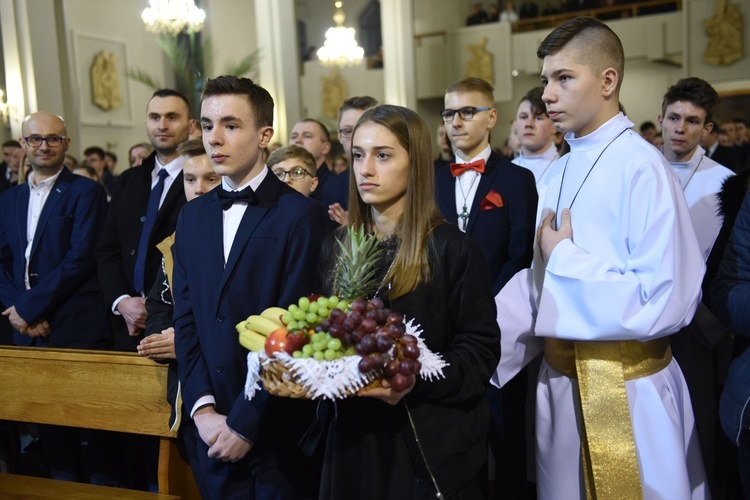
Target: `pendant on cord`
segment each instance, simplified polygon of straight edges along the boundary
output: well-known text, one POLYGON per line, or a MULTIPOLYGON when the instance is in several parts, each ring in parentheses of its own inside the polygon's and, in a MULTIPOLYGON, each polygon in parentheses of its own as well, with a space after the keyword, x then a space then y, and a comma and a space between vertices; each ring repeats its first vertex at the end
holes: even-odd
POLYGON ((458 213, 458 218, 462 220, 462 228, 465 233, 467 227, 469 216, 466 205, 463 206, 463 210, 459 215, 458 213))

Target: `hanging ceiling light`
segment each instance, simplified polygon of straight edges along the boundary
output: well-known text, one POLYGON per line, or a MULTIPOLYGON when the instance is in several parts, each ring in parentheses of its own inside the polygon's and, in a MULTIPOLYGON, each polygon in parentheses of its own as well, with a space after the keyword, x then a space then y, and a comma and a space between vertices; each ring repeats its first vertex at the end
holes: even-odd
POLYGON ((337 0, 334 4, 336 8, 333 17, 336 26, 328 29, 325 35, 326 39, 324 45, 317 51, 317 55, 322 64, 329 66, 342 66, 358 64, 362 61, 364 55, 364 51, 356 42, 354 29, 344 27, 345 15, 343 11, 343 3, 337 0))
POLYGON ((193 0, 150 0, 149 5, 143 12, 141 16, 147 30, 151 32, 160 34, 164 33, 175 36, 184 31, 191 32, 200 32, 203 28, 205 17, 205 12, 196 6, 193 0))

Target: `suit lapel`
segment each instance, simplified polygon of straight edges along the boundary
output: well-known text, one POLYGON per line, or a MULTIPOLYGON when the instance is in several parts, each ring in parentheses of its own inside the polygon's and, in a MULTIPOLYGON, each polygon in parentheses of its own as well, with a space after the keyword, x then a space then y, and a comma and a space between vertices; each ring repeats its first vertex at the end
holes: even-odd
POLYGON ((27 183, 24 183, 18 190, 19 193, 17 197, 18 233, 18 241, 22 246, 21 251, 25 253, 26 244, 27 246, 27 237, 28 211, 30 197, 30 191, 27 183))
POLYGON ((157 213, 157 217, 153 227, 156 227, 159 225, 171 208, 184 193, 183 172, 181 171, 172 183, 162 204, 157 213))
POLYGON ((469 220, 466 232, 467 234, 471 234, 475 225, 480 208, 482 202, 489 192, 491 187, 495 181, 495 178, 498 173, 498 168, 494 157, 494 153, 492 153, 485 167, 485 171, 481 176, 479 184, 473 200, 469 216, 469 220))
POLYGON ((64 166, 61 172, 55 183, 52 187, 48 197, 42 209, 34 236, 34 239, 30 253, 29 262, 33 257, 50 216, 55 210, 56 206, 62 197, 67 188, 73 174, 68 171, 64 166))
MULTIPOLYGON (((232 244, 222 277, 219 290, 223 290, 247 244, 252 234, 271 208, 275 206, 279 196, 278 191, 281 183, 275 176, 268 172, 265 178, 255 192, 259 200, 258 206, 248 206, 244 214, 232 244)), ((214 194, 217 203, 221 209, 217 196, 214 194)))

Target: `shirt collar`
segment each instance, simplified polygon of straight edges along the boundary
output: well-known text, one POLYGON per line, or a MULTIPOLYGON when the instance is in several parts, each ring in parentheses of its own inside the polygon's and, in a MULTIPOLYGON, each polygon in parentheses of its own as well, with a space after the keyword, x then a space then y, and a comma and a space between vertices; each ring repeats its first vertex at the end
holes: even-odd
POLYGON ((464 163, 470 163, 479 160, 483 160, 487 163, 492 152, 490 145, 488 144, 484 150, 483 150, 477 155, 473 158, 466 160, 461 159, 456 153, 455 158, 455 163, 463 164, 464 163))
POLYGON ((245 188, 249 186, 251 187, 253 191, 257 191, 258 188, 268 173, 268 167, 264 165, 264 167, 261 172, 249 181, 235 189, 231 188, 228 183, 226 177, 222 177, 222 188, 227 191, 240 191, 245 188))
POLYGON ((183 154, 167 164, 163 166, 156 155, 155 159, 155 163, 158 168, 153 171, 151 175, 155 178, 157 176, 160 169, 165 169, 169 175, 171 179, 175 179, 179 174, 182 170, 185 157, 183 154))
POLYGON ((31 189, 38 189, 40 188, 51 189, 52 186, 56 181, 60 175, 64 167, 57 172, 57 173, 50 177, 41 181, 37 184, 35 184, 35 172, 32 170, 29 174, 28 180, 27 181, 31 189))

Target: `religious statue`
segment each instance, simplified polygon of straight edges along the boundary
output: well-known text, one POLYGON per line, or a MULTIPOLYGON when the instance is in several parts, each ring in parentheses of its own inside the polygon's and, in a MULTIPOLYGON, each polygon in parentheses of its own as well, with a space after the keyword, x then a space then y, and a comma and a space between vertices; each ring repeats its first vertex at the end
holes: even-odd
POLYGON ((476 45, 469 44, 467 47, 471 53, 471 57, 466 65, 466 78, 473 77, 479 78, 486 81, 491 84, 494 84, 493 67, 493 55, 485 49, 488 42, 487 36, 482 36, 476 45))
POLYGON ((708 46, 703 56, 704 62, 719 66, 726 66, 742 58, 743 43, 742 38, 742 19, 736 5, 729 3, 725 0, 717 0, 717 13, 711 18, 703 21, 706 33, 709 38, 708 46))
POLYGON ((122 105, 122 100, 120 90, 119 77, 117 71, 117 58, 116 54, 107 52, 103 50, 95 56, 91 69, 91 75, 92 97, 94 104, 106 111, 114 110, 122 105))
POLYGON ((321 78, 323 82, 322 100, 323 106, 323 114, 334 119, 338 119, 338 113, 345 100, 348 95, 348 87, 345 80, 340 75, 338 68, 334 67, 328 77, 324 76, 321 78))

